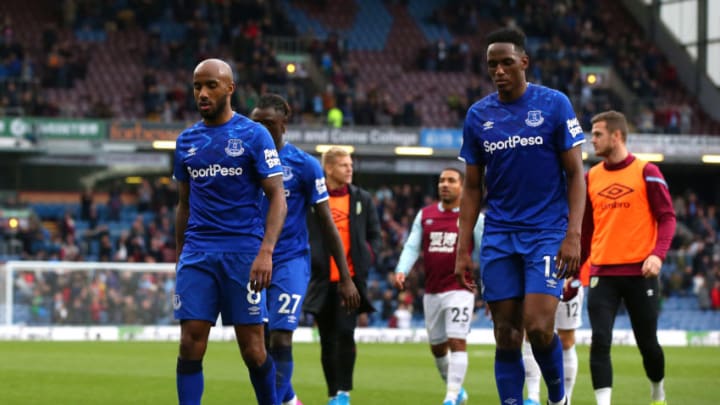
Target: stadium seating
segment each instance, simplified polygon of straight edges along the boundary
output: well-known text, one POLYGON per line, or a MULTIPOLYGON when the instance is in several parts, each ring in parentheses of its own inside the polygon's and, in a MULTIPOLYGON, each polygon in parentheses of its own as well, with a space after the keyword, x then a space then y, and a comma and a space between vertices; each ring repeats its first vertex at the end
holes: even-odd
MULTIPOLYGON (((405 1, 359 0, 326 1, 324 7, 315 6, 313 2, 279 0, 267 2, 284 11, 297 30, 299 41, 307 36, 323 40, 335 33, 339 34, 343 53, 337 63, 344 64, 343 68, 358 67, 351 93, 367 95, 372 90, 388 98, 394 108, 400 109, 410 96, 424 127, 459 126, 463 110, 471 100, 462 100, 473 77, 480 78, 479 86, 487 93, 492 87, 482 75, 482 66, 473 66, 471 59, 481 52, 483 35, 500 23, 492 1, 477 14, 478 22, 474 33, 455 33, 445 17, 466 18, 445 6, 461 3, 472 6, 475 1, 409 0, 405 1), (458 72, 440 72, 418 67, 417 56, 421 48, 434 46, 439 42, 465 44, 469 49, 467 64, 458 72), (461 106, 457 109, 450 105, 448 99, 456 99, 461 106)), ((199 56, 195 49, 173 47, 179 42, 192 41, 188 26, 165 11, 132 25, 115 29, 110 28, 101 36, 84 33, 77 36, 73 27, 56 28, 57 42, 88 49, 87 71, 84 77, 77 77, 70 87, 47 86, 42 89, 43 98, 61 107, 59 114, 69 116, 88 116, 95 98, 108 103, 114 117, 133 119, 147 117, 141 98, 145 90, 143 80, 146 73, 154 77, 165 93, 173 86, 186 87, 187 83, 177 84, 177 77, 189 78, 188 62, 199 56), (169 60, 178 64, 155 66, 145 59, 151 52, 156 37, 162 44, 162 49, 171 49, 184 56, 169 60)), ((30 55, 40 77, 46 54, 43 45, 43 29, 56 21, 61 1, 38 0, 29 2, 11 1, 0 2, 0 15, 9 15, 12 21, 13 35, 30 55)), ((670 329, 720 329, 719 311, 701 311, 691 286, 683 285, 681 291, 674 291, 675 285, 666 288, 659 327, 670 329)), ((650 46, 618 0, 611 0, 593 20, 595 33, 619 42, 617 35, 639 38, 639 42, 628 45, 631 55, 641 54, 637 47, 650 46), (624 29, 616 33, 607 27, 610 20, 624 29)), ((107 204, 97 204, 100 223, 106 227, 114 248, 123 234, 129 232, 139 214, 146 226, 164 214, 152 212, 140 213, 136 203, 122 205, 118 219, 111 220, 107 204)), ((79 204, 48 201, 32 203, 33 209, 46 226, 49 234, 56 233, 56 224, 67 211, 74 215, 77 235, 81 235, 90 228, 90 222, 79 219, 79 204)), ((681 88, 671 86, 658 89, 658 99, 665 104, 691 103, 693 110, 693 132, 720 134, 720 124, 709 120, 693 102, 691 96, 681 88)), ((613 61, 623 74, 640 68, 606 50, 598 58, 613 61)), ((554 33, 552 24, 548 33, 533 32, 528 42, 531 50, 540 49, 554 33)), ((372 270, 369 280, 377 282, 381 293, 392 288, 387 281, 387 268, 372 270)), ((92 239, 81 245, 85 259, 97 259, 100 253, 99 241, 92 239)), ((562 59, 573 49, 562 42, 543 58, 562 59)), ((667 261, 663 273, 678 276, 684 271, 683 266, 667 261)), ((244 20, 236 26, 223 27, 225 38, 237 39, 244 20)), ((491 322, 479 310, 473 323, 474 327, 491 327, 491 322)), ((712 268, 692 270, 706 274, 710 282, 720 278, 720 273, 712 268)), ((629 319, 624 312, 617 316, 616 328, 630 328, 629 319)), ((208 50, 224 56, 231 54, 226 43, 208 50)), ((370 325, 383 326, 388 323, 377 314, 371 315, 370 325)), ((522 25, 523 11, 510 8, 508 13, 522 25)), ((422 310, 416 307, 412 325, 422 325, 422 310)), ((393 254, 398 254, 403 241, 392 241, 393 254)), ((218 23, 215 16, 209 12, 208 23, 218 23)), ((692 217, 679 220, 689 227, 692 223, 692 217)), ((398 209, 398 217, 410 215, 403 209, 398 209)), ((584 308, 583 316, 586 327, 590 325, 584 308)), ((13 253, 0 259, 19 258, 13 253)), ((568 91, 576 97, 577 87, 568 91)), ((383 302, 377 299, 374 304, 379 308, 383 302)), ((215 7, 217 2, 209 2, 207 7, 215 7)), ((548 17, 547 12, 537 14, 543 18, 548 17)), ((268 52, 268 48, 260 48, 259 53, 268 52)), ((686 253, 690 263, 693 255, 686 253)), ((713 242, 718 247, 716 234, 713 242)), ((584 16, 583 10, 574 10, 584 16)))
MULTIPOLYGON (((597 2, 589 1, 570 9, 548 8, 518 2, 501 9, 499 2, 489 2, 479 9, 473 1, 408 0, 399 2, 346 0, 319 2, 276 0, 268 4, 277 20, 282 13, 292 23, 299 38, 327 39, 331 33, 338 34, 349 61, 358 67, 361 93, 373 84, 387 93, 396 111, 412 96, 422 125, 432 127, 456 127, 471 101, 463 97, 473 75, 480 75, 485 91, 491 90, 480 63, 484 34, 501 23, 500 17, 528 28, 529 43, 545 43, 562 38, 566 42, 553 47, 549 55, 530 55, 534 61, 544 60, 541 77, 531 79, 558 86, 571 96, 577 111, 589 115, 602 106, 600 94, 592 105, 579 100, 581 86, 577 69, 571 75, 555 64, 555 60, 574 60, 576 53, 586 54, 588 50, 572 43, 581 36, 567 27, 592 21, 592 34, 618 46, 602 47, 592 42, 588 53, 603 64, 610 60, 631 89, 636 90, 642 102, 656 108, 658 131, 669 130, 667 116, 686 104, 692 108, 692 133, 720 133, 720 123, 710 120, 694 101, 691 95, 672 79, 671 66, 660 54, 655 65, 637 56, 652 46, 618 0, 612 0, 602 13, 593 13, 597 2), (462 48, 464 61, 458 73, 438 72, 417 72, 417 57, 423 48, 429 49, 431 54, 439 41, 462 48), (611 24, 623 30, 607 28, 611 24), (623 38, 636 38, 629 43, 623 38), (555 23, 561 17, 564 24, 555 23)), ((223 11, 218 4, 196 11, 180 9, 174 2, 151 10, 131 10, 129 21, 120 20, 121 5, 98 5, 103 19, 88 32, 76 27, 55 28, 56 43, 87 57, 84 75, 76 78, 73 65, 67 87, 45 86, 43 96, 65 116, 92 116, 96 102, 107 104, 113 117, 129 119, 143 117, 159 119, 161 106, 143 109, 144 77, 149 67, 161 62, 161 68, 156 75, 160 97, 167 96, 179 70, 186 76, 197 58, 209 54, 228 54, 228 48, 241 32, 238 27, 223 27, 219 16, 223 11), (220 28, 206 30, 207 45, 202 52, 189 47, 198 40, 189 31, 196 28, 195 13, 220 28), (153 49, 155 35, 163 46, 153 49), (220 38, 227 38, 231 43, 219 43, 220 38)), ((40 0, 32 2, 2 2, 0 12, 11 16, 13 34, 25 47, 35 65, 36 75, 42 75, 47 54, 43 47, 44 33, 64 11, 62 3, 40 0)), ((183 117, 191 113, 184 100, 173 100, 170 106, 172 116, 183 117)), ((80 7, 74 20, 80 26, 86 10, 80 7)), ((612 97, 609 104, 620 109, 621 100, 612 97)), ((264 35, 274 35, 274 29, 261 26, 264 35)))

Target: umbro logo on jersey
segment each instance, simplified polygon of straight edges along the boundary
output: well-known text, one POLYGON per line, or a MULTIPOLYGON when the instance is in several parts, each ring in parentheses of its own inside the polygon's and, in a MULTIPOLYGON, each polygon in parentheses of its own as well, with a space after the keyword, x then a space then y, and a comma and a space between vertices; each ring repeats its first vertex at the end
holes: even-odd
POLYGON ((193 156, 197 152, 198 148, 194 146, 192 146, 187 152, 187 156, 193 156))
POLYGON ((494 124, 494 122, 492 121, 487 121, 482 124, 483 131, 485 131, 493 128, 494 124))
POLYGON ((607 187, 597 194, 601 196, 610 199, 615 200, 631 193, 634 191, 632 188, 617 183, 613 183, 613 184, 607 187))

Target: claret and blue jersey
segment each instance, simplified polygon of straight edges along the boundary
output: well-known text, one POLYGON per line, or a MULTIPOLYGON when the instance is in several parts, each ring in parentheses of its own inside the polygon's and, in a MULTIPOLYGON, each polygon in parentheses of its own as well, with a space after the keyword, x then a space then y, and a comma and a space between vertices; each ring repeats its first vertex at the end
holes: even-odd
POLYGON ((260 180, 283 173, 276 147, 268 131, 263 126, 235 113, 231 120, 220 126, 207 126, 201 121, 181 133, 176 142, 174 176, 176 180, 190 183, 190 209, 183 250, 189 252, 243 252, 254 255, 259 248, 264 234, 264 218, 260 205, 262 191, 260 180))
POLYGON ((491 94, 472 105, 468 112, 463 132, 463 145, 460 152, 460 158, 470 165, 486 166, 485 181, 487 193, 485 233, 530 230, 566 231, 568 213, 566 180, 560 157, 561 153, 585 142, 584 134, 567 97, 559 91, 530 83, 522 97, 510 103, 501 102, 496 93, 491 94))
MULTIPOLYGON (((306 222, 306 216, 308 207, 329 199, 326 186, 324 174, 317 159, 293 145, 287 142, 278 152, 281 160, 287 207, 287 216, 273 255, 273 262, 279 262, 308 254, 309 250, 308 232, 306 222)), ((268 203, 267 199, 263 197, 263 219, 267 213, 268 203)))

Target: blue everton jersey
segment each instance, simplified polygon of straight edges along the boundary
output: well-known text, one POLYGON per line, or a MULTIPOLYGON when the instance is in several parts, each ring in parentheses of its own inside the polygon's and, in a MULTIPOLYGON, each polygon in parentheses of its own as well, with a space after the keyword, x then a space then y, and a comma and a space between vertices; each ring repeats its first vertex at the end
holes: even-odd
POLYGON ((568 210, 565 173, 562 166, 560 154, 584 142, 584 134, 567 97, 560 92, 543 86, 528 84, 526 91, 519 99, 509 103, 500 102, 496 91, 472 105, 467 114, 463 132, 463 143, 459 157, 470 165, 485 166, 486 206, 485 232, 500 232, 520 230, 566 230, 568 210))
MULTIPOLYGON (((286 199, 288 209, 286 219, 281 234, 274 251, 273 260, 278 262, 297 257, 308 253, 309 249, 308 232, 306 222, 306 215, 309 207, 323 201, 328 200, 328 195, 323 172, 317 159, 293 145, 287 142, 279 152, 282 168, 286 199)), ((268 206, 267 199, 263 197, 263 218, 267 212, 268 206)))
POLYGON ((231 120, 220 126, 207 126, 201 121, 181 133, 176 142, 174 176, 177 181, 189 182, 189 217, 185 234, 184 251, 242 252, 256 254, 260 246, 264 232, 264 218, 261 214, 262 179, 282 174, 282 169, 276 148, 270 135, 266 128, 239 114, 235 114, 231 120))

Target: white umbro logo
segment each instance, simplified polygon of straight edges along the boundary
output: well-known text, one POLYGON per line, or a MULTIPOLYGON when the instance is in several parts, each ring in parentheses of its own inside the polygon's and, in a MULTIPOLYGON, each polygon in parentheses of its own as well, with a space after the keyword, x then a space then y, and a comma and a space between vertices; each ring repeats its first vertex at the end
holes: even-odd
POLYGON ((484 131, 488 130, 493 128, 494 122, 492 121, 487 121, 482 124, 483 130, 484 131))
POLYGON ((654 295, 654 291, 652 289, 648 289, 646 292, 646 293, 648 297, 652 297, 654 295))

